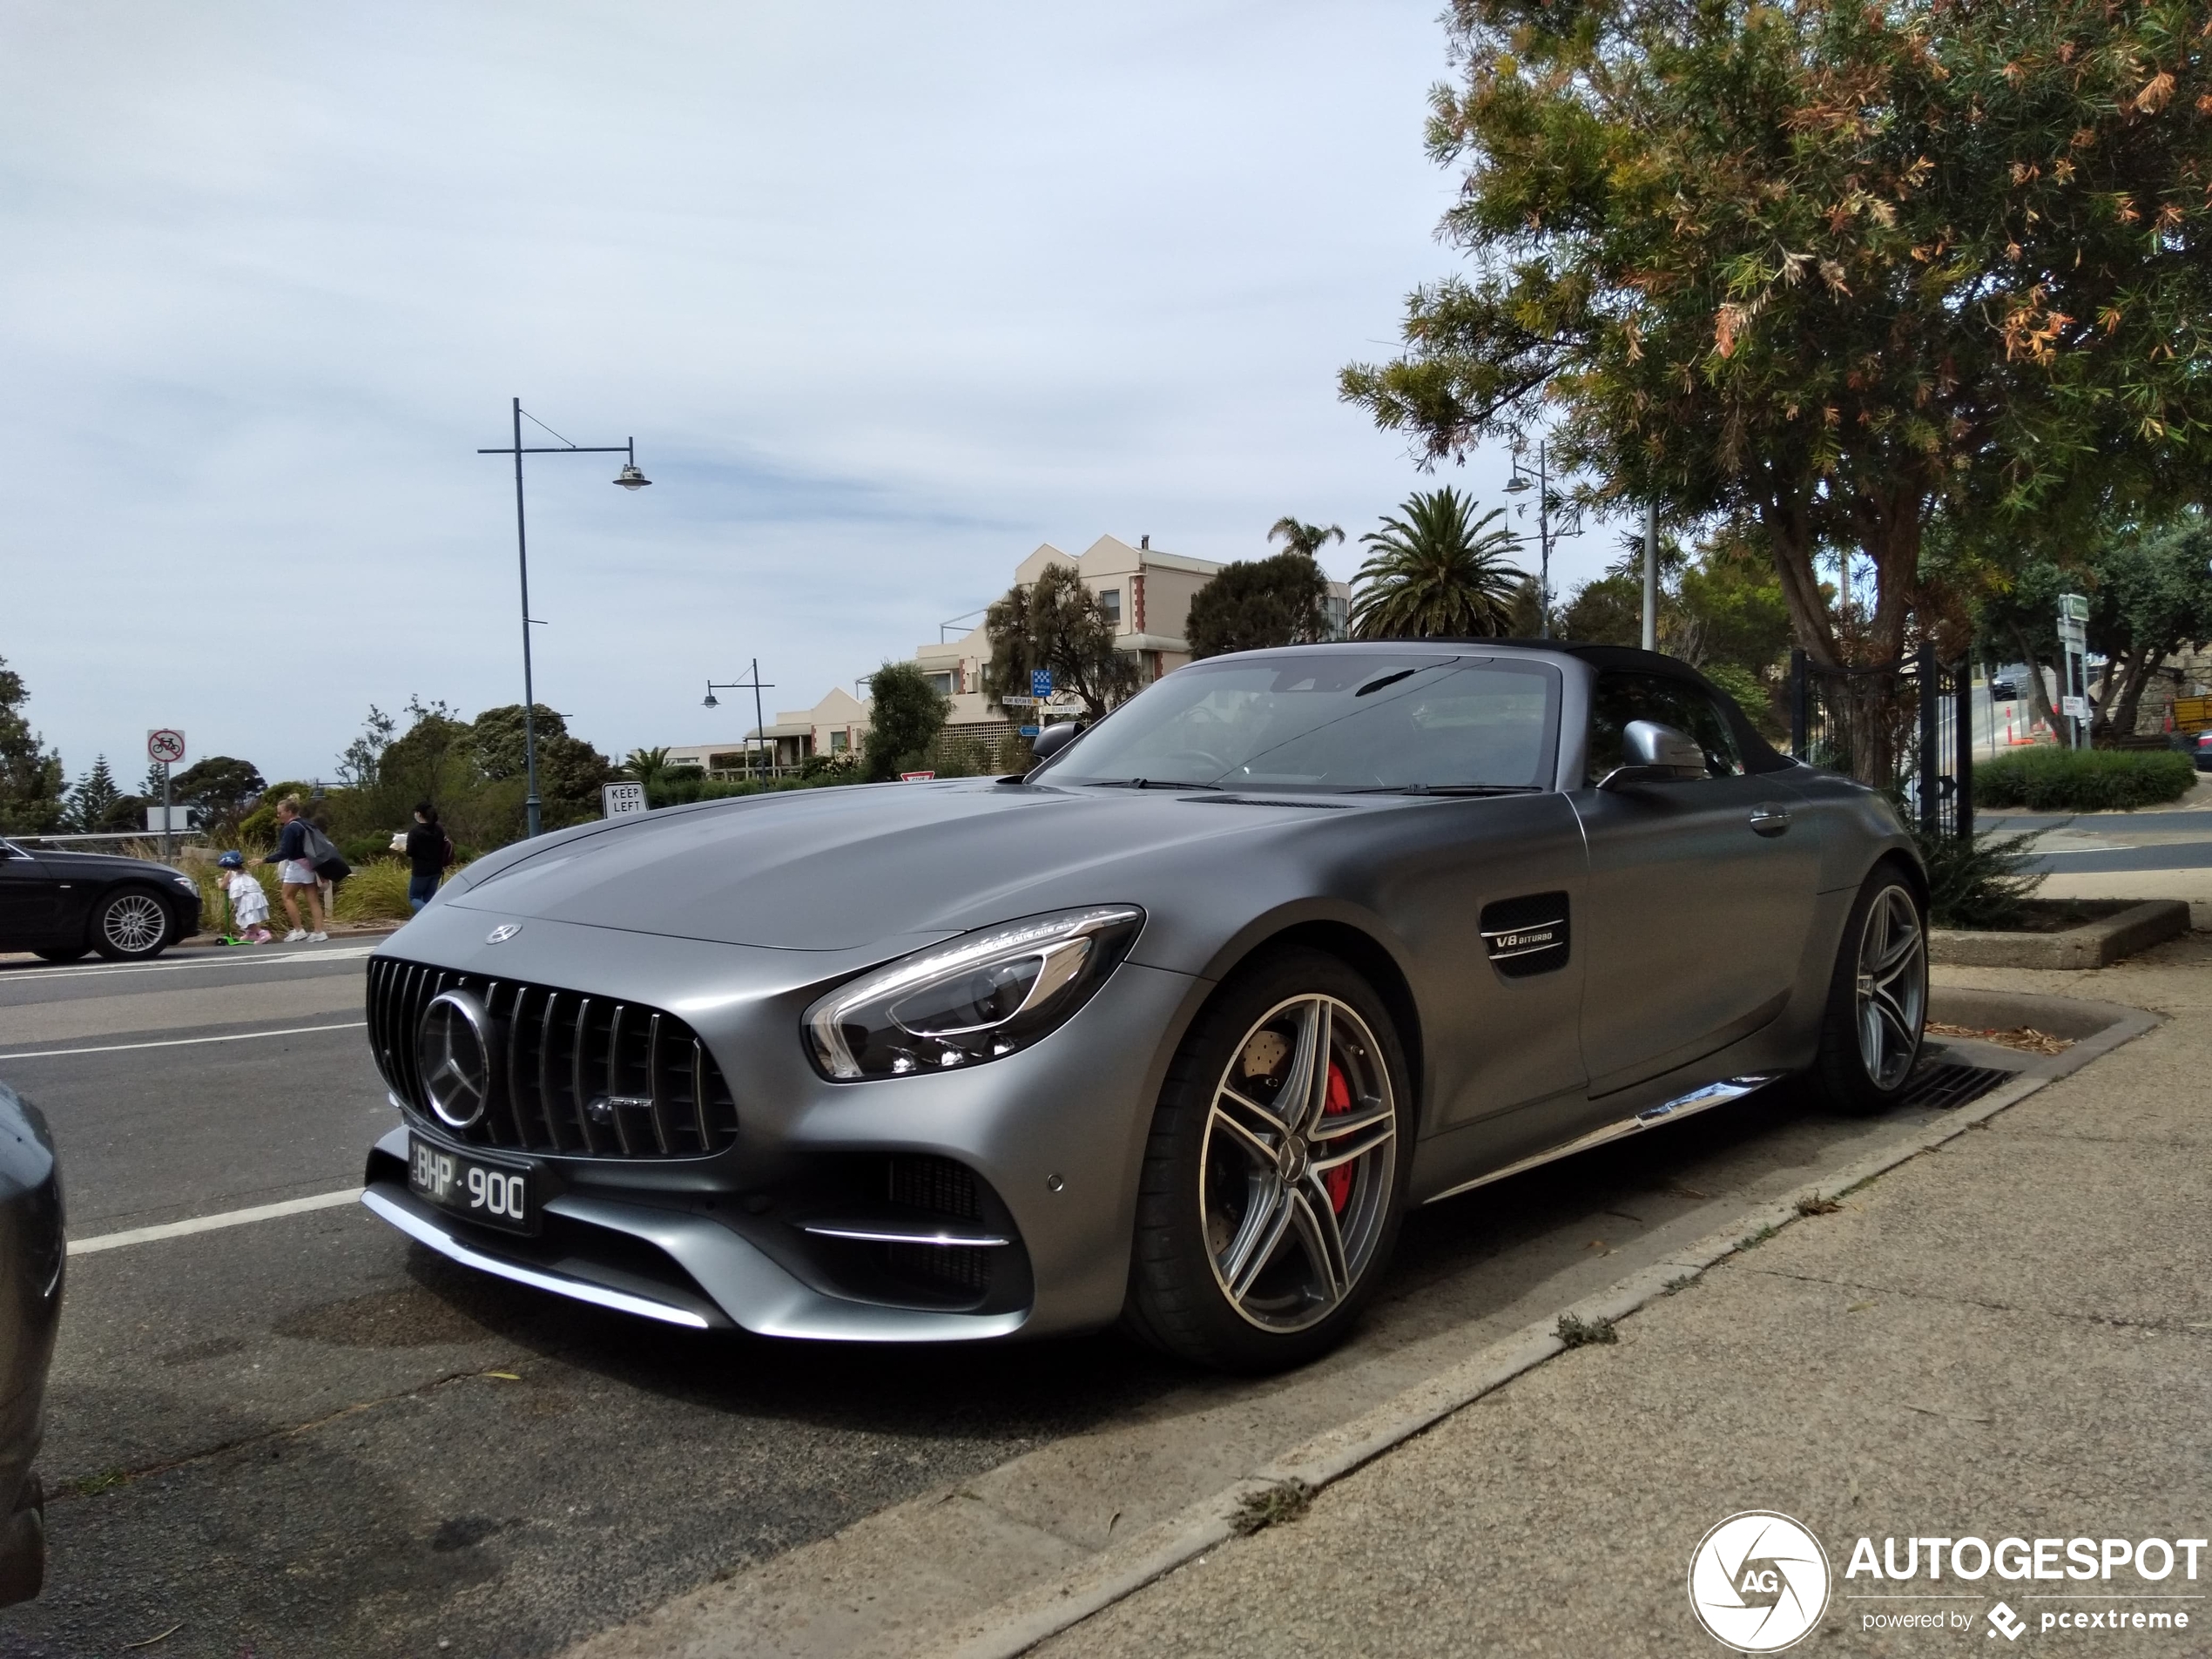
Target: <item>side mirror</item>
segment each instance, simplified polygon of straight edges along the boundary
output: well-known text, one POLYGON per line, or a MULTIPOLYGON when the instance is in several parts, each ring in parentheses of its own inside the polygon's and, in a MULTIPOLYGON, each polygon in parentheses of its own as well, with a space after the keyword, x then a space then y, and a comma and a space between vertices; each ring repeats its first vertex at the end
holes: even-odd
POLYGON ((1596 786, 1603 790, 1638 784, 1706 779, 1710 773, 1704 752, 1696 741, 1678 730, 1650 720, 1630 721, 1623 730, 1623 764, 1608 773, 1596 786))
POLYGON ((1064 721, 1048 725, 1033 742, 1032 748, 1035 760, 1041 763, 1063 749, 1086 729, 1085 724, 1078 721, 1064 721))

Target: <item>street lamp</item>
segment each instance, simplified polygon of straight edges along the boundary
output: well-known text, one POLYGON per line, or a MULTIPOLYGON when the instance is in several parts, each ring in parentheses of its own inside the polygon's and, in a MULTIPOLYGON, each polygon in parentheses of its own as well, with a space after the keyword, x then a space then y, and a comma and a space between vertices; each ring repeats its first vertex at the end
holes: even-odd
MULTIPOLYGON (((623 446, 579 446, 563 439, 557 446, 526 447, 521 444, 521 422, 524 416, 517 397, 512 402, 513 445, 506 448, 479 448, 479 454, 510 454, 514 455, 525 691, 523 705, 527 783, 526 812, 527 835, 534 838, 542 832, 542 814, 534 733, 534 690, 529 626, 543 625, 529 616, 523 455, 530 453, 624 453, 627 460, 612 482, 633 493, 651 482, 635 463, 634 436, 623 446)), ((560 435, 534 416, 529 419, 556 438, 560 435)))
MULTIPOLYGON (((1551 596, 1548 571, 1553 547, 1560 537, 1581 534, 1583 509, 1581 502, 1565 503, 1561 523, 1555 530, 1552 524, 1553 508, 1562 505, 1552 489, 1553 476, 1548 472, 1548 440, 1540 440, 1538 463, 1533 474, 1523 468, 1518 448, 1512 457, 1512 476, 1504 488, 1507 493, 1521 494, 1534 488, 1538 491, 1540 557, 1540 600, 1539 637, 1550 638, 1549 616, 1551 596)), ((1525 515, 1525 503, 1518 511, 1525 515)))
MULTIPOLYGON (((722 683, 708 681, 703 706, 709 709, 718 707, 718 700, 713 693, 718 689, 750 689, 753 691, 756 705, 756 731, 764 742, 767 741, 760 696, 762 689, 773 689, 774 683, 763 683, 759 680, 757 658, 751 660, 749 677, 747 681, 722 683)), ((751 746, 749 743, 747 747, 748 772, 751 768, 751 746)))

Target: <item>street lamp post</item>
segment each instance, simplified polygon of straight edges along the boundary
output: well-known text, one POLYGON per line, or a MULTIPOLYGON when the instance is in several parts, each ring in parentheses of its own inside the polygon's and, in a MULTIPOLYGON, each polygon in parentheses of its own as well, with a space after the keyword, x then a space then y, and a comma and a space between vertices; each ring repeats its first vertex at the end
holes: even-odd
MULTIPOLYGON (((708 681, 703 705, 710 710, 718 706, 718 700, 714 694, 718 689, 750 689, 753 691, 756 705, 756 731, 764 743, 767 742, 760 693, 763 689, 773 689, 774 683, 763 683, 759 680, 757 658, 750 662, 748 680, 741 682, 718 683, 708 681)), ((751 747, 747 745, 748 771, 751 771, 751 747)))
POLYGON ((1517 452, 1512 459, 1512 478, 1505 487, 1508 493, 1523 493, 1533 487, 1538 491, 1540 556, 1540 599, 1539 638, 1550 638, 1550 604, 1549 563, 1554 545, 1561 536, 1579 535, 1582 528, 1582 509, 1581 502, 1567 504, 1559 529, 1552 529, 1552 509, 1556 502, 1548 464, 1548 440, 1540 440, 1538 465, 1533 473, 1524 468, 1517 452))
MULTIPOLYGON (((542 832, 542 806, 537 772, 534 726, 534 688, 529 626, 538 625, 529 615, 529 606, 523 455, 531 453, 624 453, 627 460, 612 482, 631 492, 651 484, 635 463, 634 436, 623 446, 577 446, 563 439, 557 446, 526 447, 522 444, 521 421, 525 417, 517 396, 512 402, 513 442, 510 448, 479 448, 479 454, 511 454, 514 457, 525 695, 523 704, 527 787, 526 807, 527 834, 533 839, 542 832)), ((529 418, 553 436, 560 436, 533 417, 529 418)))

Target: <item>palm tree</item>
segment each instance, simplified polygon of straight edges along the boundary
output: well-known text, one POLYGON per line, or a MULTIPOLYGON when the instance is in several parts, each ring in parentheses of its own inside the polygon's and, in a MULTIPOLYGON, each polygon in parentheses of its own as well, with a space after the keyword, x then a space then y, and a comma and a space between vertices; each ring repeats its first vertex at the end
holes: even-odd
POLYGON ((1286 515, 1277 521, 1268 532, 1267 539, 1271 542, 1280 539, 1285 543, 1285 550, 1318 560, 1320 550, 1331 542, 1344 543, 1345 536, 1342 529, 1335 525, 1324 526, 1303 523, 1292 516, 1286 515))
POLYGON ((651 784, 667 769, 670 750, 665 746, 634 749, 625 759, 622 770, 631 779, 641 783, 651 784))
POLYGON ((1495 637, 1511 624, 1515 591, 1527 578, 1508 556, 1518 549, 1518 539, 1502 524, 1503 508, 1476 516, 1476 502, 1447 488, 1413 495, 1400 507, 1401 516, 1384 516, 1381 529, 1360 538, 1373 551, 1354 578, 1360 586, 1351 616, 1353 636, 1363 638, 1495 637))

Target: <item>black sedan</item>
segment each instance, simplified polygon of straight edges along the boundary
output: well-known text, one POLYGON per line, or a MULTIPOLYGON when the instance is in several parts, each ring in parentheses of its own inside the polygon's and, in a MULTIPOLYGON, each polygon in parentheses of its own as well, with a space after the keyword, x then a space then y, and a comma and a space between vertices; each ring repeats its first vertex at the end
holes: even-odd
POLYGON ((45 1564, 43 1489, 31 1467, 41 1441, 45 1383, 55 1342, 61 1299, 64 1246, 60 1177, 47 1125, 39 1112, 0 1083, 0 1606, 29 1600, 41 1588, 45 1564))
POLYGON ((158 862, 98 853, 41 849, 35 853, 0 840, 0 951, 33 951, 52 961, 71 961, 93 950, 114 961, 152 958, 199 928, 201 900, 192 879, 158 862))

